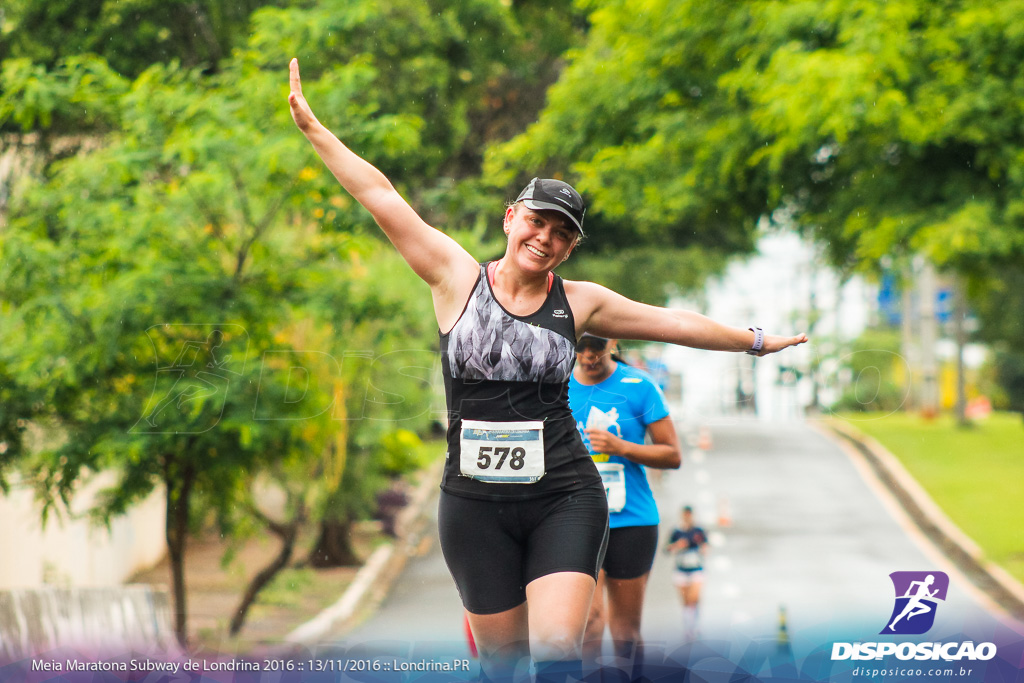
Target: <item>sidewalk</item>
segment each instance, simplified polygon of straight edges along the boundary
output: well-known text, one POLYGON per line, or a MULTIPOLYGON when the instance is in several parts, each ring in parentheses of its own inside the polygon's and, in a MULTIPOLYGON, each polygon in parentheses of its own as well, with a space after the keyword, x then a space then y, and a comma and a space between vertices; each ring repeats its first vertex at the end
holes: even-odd
MULTIPOLYGON (((227 626, 247 584, 279 551, 279 541, 270 535, 251 539, 238 548, 232 560, 225 566, 222 559, 230 544, 213 534, 190 539, 185 567, 188 590, 188 617, 190 646, 194 651, 233 654, 261 652, 314 643, 328 633, 340 633, 351 627, 384 596, 390 583, 400 572, 410 554, 414 554, 420 542, 425 511, 437 489, 442 464, 440 460, 421 472, 409 503, 396 519, 397 540, 382 534, 376 522, 359 523, 353 530, 353 541, 357 554, 365 560, 362 566, 325 569, 297 568, 314 539, 315 528, 306 529, 300 537, 292 561, 259 596, 249 613, 239 637, 232 638, 227 635, 227 626)), ((158 565, 133 577, 132 582, 169 591, 170 573, 166 559, 158 565)))

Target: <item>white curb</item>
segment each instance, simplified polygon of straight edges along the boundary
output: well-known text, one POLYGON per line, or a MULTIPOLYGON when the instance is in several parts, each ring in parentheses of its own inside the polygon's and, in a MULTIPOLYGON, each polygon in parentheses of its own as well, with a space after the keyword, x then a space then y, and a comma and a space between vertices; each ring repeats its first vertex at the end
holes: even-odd
POLYGON ((343 622, 351 618, 361 603, 364 595, 368 592, 390 560, 394 552, 394 545, 388 544, 379 547, 374 551, 338 601, 321 612, 314 618, 299 626, 285 637, 286 642, 305 645, 311 645, 322 639, 332 628, 337 623, 343 622))
POLYGON ((397 574, 398 569, 403 564, 410 549, 416 547, 420 541, 418 528, 428 505, 437 491, 444 460, 440 459, 426 470, 422 480, 410 497, 409 503, 396 519, 396 526, 399 537, 398 545, 388 544, 378 547, 371 555, 338 601, 292 631, 284 638, 284 642, 308 646, 321 642, 335 627, 353 618, 366 602, 376 584, 393 568, 392 574, 397 574))
POLYGON ((948 541, 968 557, 1002 589, 1024 605, 1024 586, 1003 569, 986 558, 979 546, 956 525, 935 502, 906 469, 898 459, 876 440, 848 425, 834 421, 827 424, 827 429, 819 430, 827 435, 829 430, 866 448, 898 488, 917 506, 921 513, 938 531, 948 541))

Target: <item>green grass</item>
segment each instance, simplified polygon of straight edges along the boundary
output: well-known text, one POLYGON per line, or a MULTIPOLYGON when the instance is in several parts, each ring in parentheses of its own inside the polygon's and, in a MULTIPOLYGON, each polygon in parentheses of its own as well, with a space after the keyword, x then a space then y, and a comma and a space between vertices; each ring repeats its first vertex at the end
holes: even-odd
POLYGON ((303 592, 313 585, 316 576, 315 570, 304 568, 300 569, 286 568, 276 575, 269 585, 262 590, 258 597, 258 603, 263 604, 284 607, 297 607, 301 605, 303 592))
POLYGON ((895 455, 952 520, 979 545, 987 558, 999 565, 1018 580, 1024 582, 1024 422, 1019 414, 997 413, 967 429, 958 429, 950 416, 927 421, 915 414, 896 413, 888 414, 853 413, 837 417, 876 439, 895 455))

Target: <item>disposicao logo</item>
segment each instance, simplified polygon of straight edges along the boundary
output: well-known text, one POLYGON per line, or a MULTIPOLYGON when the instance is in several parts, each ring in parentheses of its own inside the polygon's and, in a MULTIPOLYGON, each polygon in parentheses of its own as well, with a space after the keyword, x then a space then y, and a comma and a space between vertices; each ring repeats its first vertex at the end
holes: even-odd
POLYGON ((926 633, 934 624, 938 602, 946 600, 949 584, 948 576, 942 572, 900 571, 889 574, 895 589, 895 604, 886 626, 879 634, 919 635, 926 633))
MULTIPOLYGON (((918 635, 926 633, 934 624, 938 603, 945 601, 949 586, 949 578, 945 573, 937 571, 903 571, 890 573, 895 592, 894 609, 880 635, 918 635)), ((997 654, 996 646, 989 642, 977 643, 966 641, 962 642, 875 642, 833 643, 831 660, 879 660, 887 656, 894 656, 900 660, 937 660, 950 661, 965 660, 972 661, 992 659, 997 654)))

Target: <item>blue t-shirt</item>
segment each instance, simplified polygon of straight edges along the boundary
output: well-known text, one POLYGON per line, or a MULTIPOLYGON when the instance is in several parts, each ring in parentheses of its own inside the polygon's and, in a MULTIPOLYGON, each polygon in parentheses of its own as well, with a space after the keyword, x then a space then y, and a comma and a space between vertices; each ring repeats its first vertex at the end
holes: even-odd
MULTIPOLYGON (((663 394, 650 377, 641 371, 618 362, 615 371, 603 381, 595 385, 583 385, 571 376, 569 383, 569 401, 577 426, 599 469, 606 463, 622 465, 621 475, 625 484, 625 504, 621 511, 610 513, 610 528, 657 525, 659 521, 658 510, 648 483, 644 466, 633 462, 624 457, 594 453, 584 429, 592 427, 603 428, 622 439, 643 445, 647 426, 668 416, 669 410, 663 394)), ((614 496, 609 493, 610 506, 614 496)), ((606 478, 606 489, 610 486, 606 478)))

